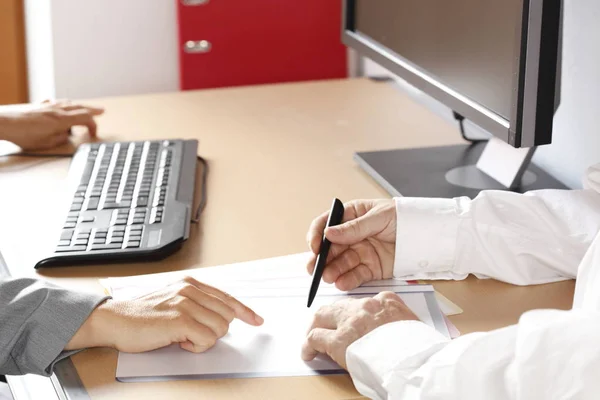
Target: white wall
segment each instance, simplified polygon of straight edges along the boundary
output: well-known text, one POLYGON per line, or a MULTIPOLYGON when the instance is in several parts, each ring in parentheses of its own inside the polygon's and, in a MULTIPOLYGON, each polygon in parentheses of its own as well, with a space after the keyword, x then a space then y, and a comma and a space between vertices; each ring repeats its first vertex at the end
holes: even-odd
MULTIPOLYGON (((600 0, 565 0, 561 105, 555 117, 552 145, 539 147, 533 161, 569 187, 580 188, 582 176, 589 165, 600 162, 600 46, 597 42, 600 38, 600 0)), ((448 119, 452 120, 451 111, 413 88, 407 88, 415 97, 448 119)), ((367 75, 376 75, 387 74, 386 70, 371 61, 367 61, 365 71, 367 75)), ((477 128, 471 125, 471 129, 477 128)))
POLYGON ((577 188, 581 187, 581 178, 587 166, 600 161, 600 46, 598 42, 600 38, 600 0, 565 0, 562 94, 561 104, 554 121, 553 143, 538 150, 534 161, 540 166, 571 187, 577 188))
POLYGON ((179 90, 179 83, 176 2, 169 0, 100 0, 27 0, 26 14, 31 101, 38 101, 49 97, 66 98, 83 98, 118 95, 125 95, 179 90))
POLYGON ((26 18, 26 39, 29 97, 34 101, 38 101, 54 97, 55 92, 54 79, 53 47, 52 44, 52 25, 49 16, 51 12, 51 0, 25 0, 24 7, 26 18))

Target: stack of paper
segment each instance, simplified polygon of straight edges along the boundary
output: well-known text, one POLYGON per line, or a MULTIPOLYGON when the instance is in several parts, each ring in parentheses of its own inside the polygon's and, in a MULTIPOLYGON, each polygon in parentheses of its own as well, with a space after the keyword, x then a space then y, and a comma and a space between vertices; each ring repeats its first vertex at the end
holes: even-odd
POLYGON ((102 282, 116 299, 132 298, 163 287, 168 283, 177 281, 188 275, 219 288, 238 298, 264 317, 265 323, 260 327, 252 327, 236 320, 231 324, 229 333, 207 352, 200 354, 189 353, 174 345, 154 351, 140 354, 119 353, 117 379, 121 381, 146 381, 178 379, 203 379, 278 376, 292 376, 343 373, 339 366, 327 357, 321 356, 310 362, 303 362, 300 357, 300 349, 315 311, 322 305, 330 304, 345 297, 359 297, 372 296, 382 291, 392 291, 398 293, 419 318, 445 335, 450 337, 443 315, 437 303, 433 288, 428 285, 408 285, 403 281, 393 279, 373 282, 350 292, 341 292, 332 285, 322 284, 312 307, 308 310, 306 303, 311 280, 305 270, 307 253, 289 256, 217 267, 135 277, 106 279, 102 282))

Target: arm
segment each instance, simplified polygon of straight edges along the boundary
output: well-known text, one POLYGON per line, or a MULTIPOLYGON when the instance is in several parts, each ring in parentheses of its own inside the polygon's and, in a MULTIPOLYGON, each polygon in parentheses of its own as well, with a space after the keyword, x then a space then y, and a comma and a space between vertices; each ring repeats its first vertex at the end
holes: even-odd
MULTIPOLYGON (((451 341, 419 320, 395 293, 383 292, 371 298, 348 298, 319 309, 315 315, 302 350, 304 360, 311 360, 319 353, 325 353, 349 372, 359 392, 371 399, 384 400, 443 400, 593 399, 600 393, 600 381, 596 378, 600 367, 600 348, 597 343, 600 332, 600 314, 594 306, 567 311, 549 310, 538 310, 525 313, 517 325, 485 333, 472 333, 451 341)), ((582 269, 598 265, 590 264, 582 269)))
POLYGON ((520 285, 546 283, 575 277, 578 264, 595 235, 600 229, 600 164, 589 169, 583 190, 545 190, 530 192, 524 195, 501 191, 484 191, 474 200, 465 197, 452 199, 414 198, 398 198, 394 200, 356 200, 346 203, 343 224, 325 229, 328 212, 323 213, 312 222, 306 237, 313 257, 307 262, 307 270, 311 273, 324 233, 332 244, 323 276, 325 282, 334 283, 339 290, 351 290, 369 281, 394 277, 405 279, 464 279, 469 273, 481 277, 490 277, 520 285))
POLYGON ((49 375, 55 363, 72 353, 63 353, 64 348, 98 304, 107 298, 102 296, 72 292, 31 279, 0 280, 0 374, 18 375, 30 373, 49 375))
POLYGON ((134 299, 121 301, 109 300, 105 297, 68 291, 33 279, 21 279, 0 281, 0 374, 18 375, 28 373, 49 375, 56 362, 72 354, 74 350, 95 347, 110 347, 127 352, 141 352, 153 350, 176 343, 185 350, 198 353, 210 348, 227 333, 230 323, 236 318, 256 327, 264 322, 255 312, 234 298, 219 290, 189 277, 157 291, 134 299))
POLYGON ((600 352, 597 342, 600 332, 600 314, 577 310, 568 311, 546 310, 536 310, 524 314, 517 325, 487 333, 470 334, 450 341, 425 324, 415 321, 402 321, 381 326, 349 346, 346 355, 348 369, 358 390, 368 398, 393 400, 402 399, 489 400, 571 398, 590 399, 600 392, 600 382, 597 378, 597 372, 600 368, 600 352))
POLYGON ((463 279, 470 273, 480 277, 489 277, 520 285, 544 283, 575 277, 579 263, 600 228, 600 165, 588 170, 585 190, 543 190, 521 194, 499 191, 485 191, 472 200, 467 198, 443 199, 396 198, 397 223, 394 276, 412 279, 463 279))

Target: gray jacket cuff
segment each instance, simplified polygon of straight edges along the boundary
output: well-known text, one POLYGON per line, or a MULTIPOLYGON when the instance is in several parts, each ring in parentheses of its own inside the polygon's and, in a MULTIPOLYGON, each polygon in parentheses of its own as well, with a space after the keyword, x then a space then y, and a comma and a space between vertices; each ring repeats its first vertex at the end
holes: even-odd
POLYGON ((95 308, 110 297, 106 296, 75 292, 65 292, 45 302, 39 311, 43 316, 39 322, 41 326, 45 326, 45 337, 39 338, 43 341, 39 347, 41 350, 39 354, 39 365, 46 366, 43 373, 50 376, 55 364, 59 361, 79 351, 64 351, 64 348, 87 319, 95 308))

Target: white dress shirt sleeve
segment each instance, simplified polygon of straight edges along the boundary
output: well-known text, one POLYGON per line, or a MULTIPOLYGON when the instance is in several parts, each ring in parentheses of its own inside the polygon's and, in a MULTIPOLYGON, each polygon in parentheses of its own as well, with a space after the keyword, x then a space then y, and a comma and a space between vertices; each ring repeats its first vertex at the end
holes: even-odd
POLYGON ((504 400, 597 399, 600 388, 600 381, 597 376, 600 366, 600 347, 597 342, 600 335, 600 314, 581 310, 562 311, 554 310, 536 310, 525 313, 516 325, 486 333, 469 334, 450 341, 424 323, 413 321, 398 322, 382 326, 351 345, 347 350, 346 359, 351 376, 359 392, 371 399, 386 400, 504 400))
MULTIPOLYGON (((380 400, 487 399, 595 399, 600 390, 597 373, 600 369, 600 313, 590 308, 578 308, 570 311, 536 310, 524 314, 517 325, 485 333, 468 334, 451 341, 420 321, 404 321, 384 325, 355 342, 347 349, 346 358, 349 372, 358 390, 367 397, 380 400)), ((396 251, 395 276, 415 279, 461 279, 471 273, 481 277, 490 277, 521 285, 548 282, 574 277, 581 260, 600 229, 600 164, 588 170, 584 190, 570 191, 544 190, 521 195, 503 192, 483 192, 475 199, 397 199, 398 230, 396 251)))
POLYGON ((473 200, 466 197, 451 199, 413 198, 395 198, 397 211, 397 234, 394 276, 407 279, 464 279, 469 273, 481 278, 492 278, 518 285, 538 284, 574 278, 577 272, 577 267, 600 228, 600 164, 588 170, 584 190, 544 190, 530 192, 524 195, 506 191, 483 191, 473 200))

